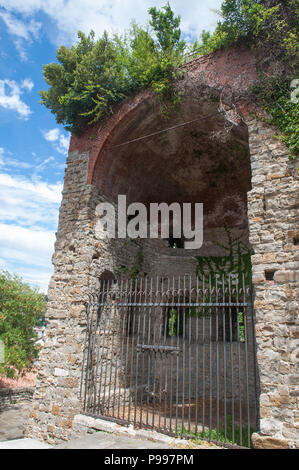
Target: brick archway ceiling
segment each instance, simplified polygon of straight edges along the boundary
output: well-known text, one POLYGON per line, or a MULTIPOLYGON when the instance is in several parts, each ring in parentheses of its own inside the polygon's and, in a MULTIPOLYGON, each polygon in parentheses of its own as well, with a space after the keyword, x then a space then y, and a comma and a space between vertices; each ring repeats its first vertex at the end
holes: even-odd
MULTIPOLYGON (((214 227, 221 226, 225 223, 229 226, 247 226, 246 194, 251 188, 251 177, 247 127, 243 124, 234 128, 226 142, 222 142, 212 136, 212 132, 223 130, 225 123, 223 115, 219 115, 150 138, 105 151, 101 158, 101 165, 95 169, 94 181, 103 196, 116 202, 118 194, 127 194, 127 203, 140 202, 147 204, 154 202, 192 202, 204 202, 204 221, 206 226, 214 227)), ((168 120, 162 119, 158 106, 150 99, 145 100, 125 119, 121 121, 109 142, 110 147, 132 140, 198 117, 217 113, 219 102, 201 99, 185 98, 179 110, 168 120)))

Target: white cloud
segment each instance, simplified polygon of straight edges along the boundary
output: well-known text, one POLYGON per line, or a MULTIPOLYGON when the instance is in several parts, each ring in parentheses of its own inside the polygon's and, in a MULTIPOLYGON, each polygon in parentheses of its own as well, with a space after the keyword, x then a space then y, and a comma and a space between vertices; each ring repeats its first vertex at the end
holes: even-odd
POLYGON ((54 251, 55 235, 52 231, 46 231, 29 229, 12 224, 4 224, 0 223, 0 269, 6 269, 19 275, 27 282, 31 284, 39 287, 46 293, 50 277, 53 271, 51 263, 51 257, 54 251))
MULTIPOLYGON (((148 20, 148 9, 153 6, 161 7, 166 4, 166 0, 124 0, 113 0, 113 2, 106 0, 12 0, 0 0, 0 5, 8 11, 25 15, 28 19, 41 10, 57 25, 57 33, 53 34, 52 40, 58 45, 62 43, 69 43, 76 39, 76 34, 79 29, 87 33, 92 29, 100 36, 105 29, 109 31, 122 31, 128 27, 132 17, 140 24, 145 24, 148 20)), ((203 29, 212 30, 217 25, 218 17, 211 9, 219 9, 223 0, 190 0, 186 1, 178 0, 171 0, 171 5, 176 14, 180 14, 182 18, 182 31, 188 37, 198 37, 203 29)))
POLYGON ((55 232, 57 227, 59 206, 61 199, 62 183, 50 184, 40 179, 13 176, 5 173, 0 173, 0 268, 4 268, 17 273, 27 281, 42 288, 45 293, 52 271, 51 258, 54 251, 55 232))
POLYGON ((59 205, 61 198, 62 184, 58 183, 53 186, 37 179, 36 181, 30 180, 23 177, 12 176, 5 173, 0 173, 0 222, 7 224, 14 223, 23 227, 41 230, 55 230, 57 226, 59 205))
POLYGON ((5 192, 11 190, 19 190, 23 192, 26 199, 32 200, 37 199, 41 204, 48 201, 50 203, 59 204, 61 200, 62 183, 50 184, 43 181, 33 181, 28 178, 12 176, 4 173, 0 173, 0 197, 1 193, 5 198, 5 192))
POLYGON ((60 132, 58 128, 55 128, 48 131, 44 131, 43 133, 44 137, 47 141, 52 142, 56 141, 59 137, 59 134, 60 132))
POLYGON ((32 168, 32 165, 26 162, 22 162, 16 159, 6 157, 5 159, 1 159, 1 155, 0 157, 0 167, 2 167, 6 168, 11 167, 19 169, 28 169, 32 168))
POLYGON ((8 156, 6 155, 11 155, 11 152, 5 151, 5 149, 1 147, 0 148, 0 167, 5 168, 14 167, 12 168, 23 169, 28 169, 32 167, 32 165, 26 162, 23 162, 8 156))
POLYGON ((21 39, 16 39, 14 42, 17 51, 18 51, 21 61, 26 62, 28 59, 27 53, 23 42, 21 39))
POLYGON ((0 254, 1 258, 25 262, 26 264, 47 267, 54 249, 55 235, 52 231, 37 230, 21 227, 17 225, 0 223, 0 254))
POLYGON ((6 267, 3 268, 17 274, 24 279, 24 281, 35 287, 39 287, 42 292, 46 294, 48 289, 49 282, 53 271, 52 267, 47 269, 43 269, 42 267, 28 267, 22 266, 22 268, 18 268, 16 265, 12 264, 8 265, 8 267, 6 263, 6 267))
POLYGON ((61 134, 59 138, 59 143, 58 150, 60 153, 67 154, 69 146, 70 140, 70 136, 66 136, 62 134, 61 134))
POLYGON ((70 139, 70 135, 67 136, 61 132, 60 132, 59 128, 55 128, 48 131, 42 131, 42 133, 45 139, 49 142, 53 143, 56 150, 60 153, 64 155, 66 155, 68 151, 70 139))
POLYGON ((4 159, 3 157, 5 152, 4 148, 0 147, 0 166, 4 165, 4 159))
POLYGON ((23 94, 24 90, 31 91, 34 85, 31 79, 27 79, 23 80, 20 84, 13 80, 3 79, 5 80, 0 80, 0 106, 6 109, 12 110, 17 112, 20 118, 27 120, 29 116, 32 112, 27 104, 22 101, 21 96, 23 94))
POLYGON ((20 85, 20 88, 24 88, 28 90, 30 92, 31 92, 34 86, 34 85, 33 81, 29 78, 27 78, 23 80, 20 85))
POLYGON ((29 21, 25 22, 18 19, 11 14, 7 11, 0 11, 0 17, 6 25, 7 30, 9 34, 16 37, 14 41, 17 50, 22 61, 27 61, 27 55, 25 47, 28 43, 32 43, 33 40, 38 38, 41 27, 41 23, 37 22, 33 19, 29 21))
POLYGON ((32 37, 37 38, 41 27, 41 23, 39 23, 32 19, 29 22, 25 23, 14 17, 9 13, 4 11, 0 11, 0 17, 4 22, 7 28, 9 34, 16 36, 23 39, 30 42, 32 37))
POLYGON ((49 163, 54 162, 55 162, 55 158, 52 156, 50 156, 50 157, 44 160, 38 165, 35 168, 35 174, 37 174, 41 171, 45 169, 49 163))

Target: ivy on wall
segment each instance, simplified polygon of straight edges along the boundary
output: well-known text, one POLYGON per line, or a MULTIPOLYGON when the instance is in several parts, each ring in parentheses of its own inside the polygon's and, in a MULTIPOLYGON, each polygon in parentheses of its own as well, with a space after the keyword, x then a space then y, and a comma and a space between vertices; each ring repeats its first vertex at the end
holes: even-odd
MULTIPOLYGON (((251 286, 252 272, 252 268, 251 257, 253 253, 252 249, 242 241, 242 237, 233 237, 229 228, 225 226, 225 230, 227 241, 226 245, 214 242, 215 245, 222 248, 226 254, 222 256, 198 256, 194 257, 195 265, 195 272, 202 290, 202 302, 216 302, 218 298, 224 301, 227 296, 227 301, 234 301, 243 290, 251 286)), ((178 327, 178 313, 177 309, 171 309, 168 313, 168 332, 169 336, 175 336, 182 333, 182 322, 178 327)), ((212 315, 210 307, 205 307, 199 308, 195 306, 185 309, 185 321, 190 317, 200 317, 212 315)), ((244 312, 238 312, 239 334, 239 340, 244 341, 244 312)), ((182 301, 186 302, 195 303, 196 302, 185 295, 182 301)))
POLYGON ((116 267, 114 271, 116 275, 117 274, 123 274, 127 276, 131 279, 132 282, 136 282, 137 279, 141 272, 144 259, 144 255, 143 248, 141 241, 137 239, 130 239, 131 242, 136 244, 138 247, 137 255, 136 258, 136 262, 130 267, 123 265, 119 267, 116 267))
POLYGON ((250 286, 252 275, 252 269, 251 258, 253 251, 242 241, 241 236, 234 238, 226 225, 225 227, 225 231, 227 239, 227 243, 226 245, 215 242, 214 244, 222 248, 227 254, 222 256, 198 256, 194 257, 196 266, 195 269, 196 275, 201 283, 208 275, 211 287, 215 287, 217 283, 222 283, 222 279, 224 279, 226 285, 228 281, 228 274, 235 278, 240 286, 242 286, 244 281, 245 286, 250 286))

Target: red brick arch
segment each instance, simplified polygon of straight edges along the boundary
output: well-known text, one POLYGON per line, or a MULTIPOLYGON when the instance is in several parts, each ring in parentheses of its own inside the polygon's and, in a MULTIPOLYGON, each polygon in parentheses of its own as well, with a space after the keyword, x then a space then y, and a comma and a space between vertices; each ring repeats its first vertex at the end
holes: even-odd
MULTIPOLYGON (((204 74, 207 86, 213 89, 220 90, 223 86, 228 84, 239 92, 247 89, 249 84, 256 78, 255 61, 255 55, 253 51, 246 49, 235 48, 224 50, 198 58, 188 63, 186 67, 189 78, 196 80, 199 74, 204 74)), ((105 158, 103 152, 111 143, 119 125, 124 120, 130 120, 132 115, 138 108, 141 104, 150 99, 152 94, 148 89, 127 100, 117 107, 112 117, 108 118, 101 124, 96 124, 88 128, 80 137, 72 136, 69 152, 77 150, 80 153, 89 151, 89 163, 87 180, 87 184, 93 184, 95 181, 95 168, 101 166, 101 159, 105 158)), ((244 105, 242 111, 246 112, 244 105)), ((238 103, 242 107, 242 103, 238 103)))

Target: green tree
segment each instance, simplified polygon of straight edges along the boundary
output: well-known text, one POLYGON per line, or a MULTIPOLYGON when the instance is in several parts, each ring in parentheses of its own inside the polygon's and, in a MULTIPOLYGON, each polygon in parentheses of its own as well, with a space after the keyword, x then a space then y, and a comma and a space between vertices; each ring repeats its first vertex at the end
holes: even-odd
POLYGON ((58 63, 52 63, 44 66, 44 78, 50 88, 40 92, 42 103, 55 114, 57 122, 64 125, 66 129, 75 134, 80 134, 88 125, 101 120, 112 113, 115 105, 135 93, 149 87, 158 95, 162 115, 168 117, 181 100, 181 96, 175 91, 174 82, 180 75, 180 66, 184 61, 186 52, 202 54, 210 53, 222 48, 242 44, 248 47, 253 47, 261 50, 259 66, 261 71, 260 81, 254 88, 254 95, 262 106, 272 114, 272 122, 281 130, 280 138, 288 145, 294 155, 299 154, 297 133, 299 125, 291 121, 298 116, 298 104, 291 103, 289 86, 292 79, 296 78, 298 70, 298 38, 299 16, 298 0, 224 0, 219 11, 220 18, 214 33, 203 31, 199 39, 192 44, 187 44, 181 38, 180 17, 175 15, 168 3, 160 9, 153 7, 148 10, 150 17, 149 23, 144 29, 134 22, 126 33, 109 37, 106 31, 97 41, 93 32, 86 36, 82 32, 78 33, 78 43, 70 48, 61 45, 57 52, 58 63), (270 79, 266 82, 267 74, 270 79))
POLYGON ((5 352, 4 363, 0 364, 0 373, 4 374, 9 377, 13 377, 15 373, 15 369, 20 373, 29 368, 38 354, 38 346, 36 345, 37 335, 33 328, 41 321, 44 315, 46 303, 45 296, 22 281, 19 277, 4 271, 0 273, 0 339, 4 342, 5 352))
POLYGON ((78 44, 69 48, 62 46, 57 51, 57 63, 48 64, 43 67, 44 79, 49 86, 48 90, 40 91, 41 101, 56 117, 57 122, 64 125, 66 129, 75 134, 79 134, 85 129, 87 125, 100 120, 113 112, 113 106, 139 90, 150 87, 156 92, 164 103, 176 104, 178 99, 173 90, 173 81, 178 75, 178 66, 182 63, 185 46, 185 42, 180 40, 181 32, 179 28, 180 17, 175 17, 168 3, 161 11, 153 8, 148 11, 151 17, 150 24, 145 28, 140 27, 135 22, 125 34, 109 37, 106 31, 97 41, 93 31, 87 36, 82 32, 78 32, 78 44))
POLYGON ((298 76, 298 39, 299 17, 299 5, 298 0, 225 0, 222 4, 219 13, 221 18, 213 34, 203 31, 197 53, 203 54, 215 51, 222 48, 243 44, 248 47, 253 47, 260 51, 257 67, 259 78, 252 88, 251 95, 270 115, 269 122, 278 127, 280 133, 276 136, 290 148, 292 159, 299 154, 298 126, 299 104, 291 102, 290 82, 298 76))
POLYGON ((181 20, 180 16, 175 17, 173 12, 168 2, 166 6, 159 10, 155 7, 149 9, 148 11, 151 16, 150 24, 152 27, 157 37, 160 50, 164 53, 180 52, 184 52, 186 45, 185 41, 181 40, 181 31, 179 27, 181 20))

